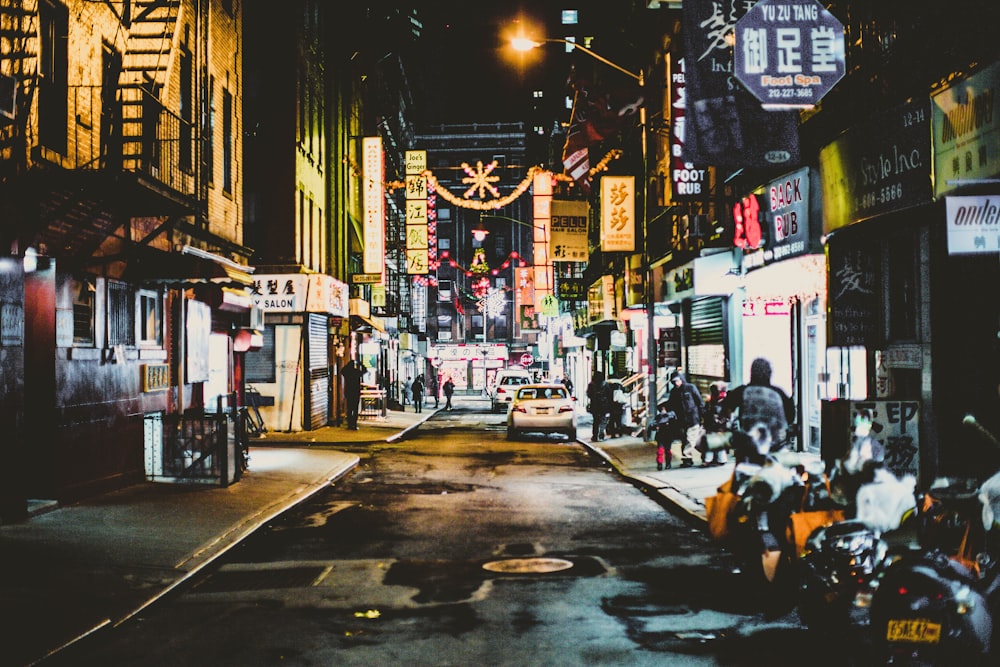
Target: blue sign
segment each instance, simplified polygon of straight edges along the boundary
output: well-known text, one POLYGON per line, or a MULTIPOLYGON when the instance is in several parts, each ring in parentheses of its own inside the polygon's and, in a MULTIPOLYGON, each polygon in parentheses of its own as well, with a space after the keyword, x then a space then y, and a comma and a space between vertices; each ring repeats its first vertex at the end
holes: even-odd
POLYGON ((734 65, 736 78, 767 108, 811 108, 845 75, 844 29, 841 23, 815 0, 763 0, 752 7, 735 25, 734 65))

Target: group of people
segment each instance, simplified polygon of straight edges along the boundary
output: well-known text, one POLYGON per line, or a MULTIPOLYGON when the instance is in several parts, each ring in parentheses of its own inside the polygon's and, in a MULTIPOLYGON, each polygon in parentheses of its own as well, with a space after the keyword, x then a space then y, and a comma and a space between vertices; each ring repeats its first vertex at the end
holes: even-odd
POLYGON ((444 383, 439 387, 438 378, 433 373, 429 381, 425 380, 424 374, 420 374, 413 380, 408 378, 404 381, 402 389, 402 403, 405 409, 406 404, 413 403, 416 413, 421 413, 425 395, 429 394, 434 400, 434 409, 440 408, 440 395, 443 390, 446 399, 445 410, 452 410, 452 399, 455 387, 454 383, 450 376, 446 378, 444 383))
POLYGON ((771 384, 772 367, 768 359, 756 358, 751 365, 749 382, 730 391, 721 383, 711 384, 709 401, 704 401, 699 390, 678 369, 671 373, 670 380, 672 387, 667 400, 659 405, 655 423, 657 449, 656 456, 657 470, 670 468, 671 448, 675 441, 681 442, 681 468, 694 466, 694 451, 699 452, 703 466, 727 464, 731 451, 737 462, 762 463, 769 452, 787 442, 789 425, 794 419, 794 404, 782 389, 771 384))
MULTIPOLYGON (((352 360, 346 364, 341 372, 344 382, 345 409, 347 428, 351 430, 358 430, 358 418, 360 407, 362 381, 365 370, 363 363, 352 360)), ((432 375, 428 385, 423 374, 419 374, 412 382, 409 378, 403 383, 402 400, 404 406, 412 402, 417 413, 422 413, 424 398, 427 393, 434 398, 434 408, 440 407, 440 394, 437 377, 432 375)), ((455 384, 449 376, 442 386, 446 401, 445 409, 451 410, 455 384)))
POLYGON ((595 372, 587 388, 588 410, 593 417, 593 428, 592 439, 596 441, 628 435, 634 433, 634 427, 631 423, 628 398, 620 383, 608 381, 602 372, 595 372))

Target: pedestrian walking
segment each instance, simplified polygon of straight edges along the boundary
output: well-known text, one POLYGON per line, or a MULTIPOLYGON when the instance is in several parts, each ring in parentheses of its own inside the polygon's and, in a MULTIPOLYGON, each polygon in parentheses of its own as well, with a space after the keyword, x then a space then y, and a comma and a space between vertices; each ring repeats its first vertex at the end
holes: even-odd
POLYGON ((358 430, 358 417, 360 402, 360 398, 362 379, 364 372, 363 366, 351 359, 342 370, 342 375, 344 379, 344 391, 347 428, 351 430, 358 430))
POLYGON ((692 384, 688 382, 682 372, 675 370, 670 374, 670 381, 673 387, 667 400, 668 409, 676 413, 679 428, 683 434, 681 438, 681 467, 689 467, 693 465, 693 454, 702 434, 702 424, 704 408, 704 401, 698 389, 692 384))
POLYGON ((699 442, 697 449, 702 454, 702 466, 717 465, 723 465, 727 463, 731 436, 731 419, 723 406, 723 402, 727 394, 725 383, 717 382, 710 384, 710 397, 705 406, 704 425, 704 432, 699 442))
POLYGON ((412 382, 411 378, 407 377, 403 384, 402 391, 402 402, 404 407, 412 402, 412 382))
POLYGON ((612 399, 611 390, 602 372, 597 371, 593 373, 592 379, 587 388, 587 396, 589 401, 588 410, 593 418, 592 441, 600 441, 606 438, 606 427, 610 405, 612 399))
POLYGON ((607 429, 608 436, 613 438, 622 436, 626 434, 626 428, 624 422, 624 414, 627 397, 620 382, 612 382, 608 384, 610 385, 612 397, 609 407, 609 411, 607 429))
POLYGON ((737 427, 733 432, 732 449, 737 463, 744 462, 763 464, 767 460, 769 452, 776 451, 787 443, 789 426, 794 420, 794 405, 791 399, 783 390, 771 384, 772 366, 767 359, 759 357, 752 362, 749 382, 728 392, 721 405, 726 413, 735 416, 737 427), (763 433, 764 438, 752 439, 749 432, 763 433))
POLYGON ((446 400, 445 409, 451 412, 452 408, 452 398, 455 386, 450 376, 446 380, 443 386, 443 389, 446 400))
POLYGON ((439 406, 439 399, 440 391, 439 380, 437 374, 433 374, 428 383, 428 389, 434 400, 434 407, 436 410, 439 406))
POLYGON ((411 385, 412 398, 416 413, 421 413, 422 409, 425 390, 423 375, 418 375, 411 385))
POLYGON ((572 381, 568 375, 562 378, 562 382, 571 396, 573 395, 573 388, 574 386, 572 381))
POLYGON ((656 445, 656 458, 657 470, 670 469, 670 448, 672 444, 680 436, 677 432, 677 414, 670 411, 666 402, 659 404, 654 424, 656 445))

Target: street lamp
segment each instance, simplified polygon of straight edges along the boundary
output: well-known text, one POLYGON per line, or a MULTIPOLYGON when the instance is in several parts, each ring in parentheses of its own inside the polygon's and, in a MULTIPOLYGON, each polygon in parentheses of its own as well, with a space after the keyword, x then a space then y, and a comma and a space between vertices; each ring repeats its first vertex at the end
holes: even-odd
POLYGON ((641 150, 642 172, 642 229, 643 245, 642 256, 644 273, 645 303, 647 326, 647 359, 648 391, 646 423, 646 437, 651 440, 657 399, 657 375, 656 338, 654 328, 654 316, 655 296, 653 287, 651 262, 647 229, 648 220, 647 147, 647 120, 643 72, 634 73, 587 48, 569 40, 558 38, 549 38, 539 41, 524 37, 517 37, 510 40, 514 50, 527 51, 538 47, 545 43, 562 43, 580 51, 610 67, 635 79, 643 92, 643 102, 640 108, 641 150))

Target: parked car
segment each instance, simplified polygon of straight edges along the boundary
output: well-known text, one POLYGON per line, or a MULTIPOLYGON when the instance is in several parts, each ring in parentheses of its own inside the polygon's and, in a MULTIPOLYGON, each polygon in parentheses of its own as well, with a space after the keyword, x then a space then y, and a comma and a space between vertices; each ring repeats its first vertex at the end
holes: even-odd
POLYGON ((507 407, 512 400, 514 393, 519 386, 530 384, 532 380, 529 372, 523 369, 505 369, 497 372, 493 382, 486 390, 491 400, 491 410, 495 412, 502 407, 507 407))
POLYGON ((507 439, 513 439, 526 432, 553 433, 565 434, 571 440, 576 439, 577 421, 574 400, 565 386, 561 384, 530 384, 517 387, 508 413, 507 428, 507 439))

